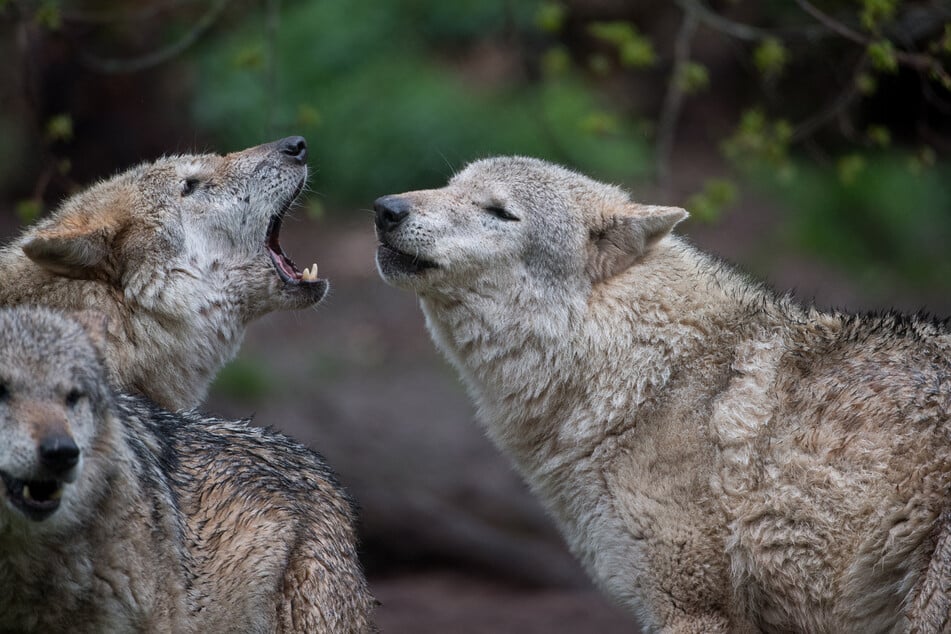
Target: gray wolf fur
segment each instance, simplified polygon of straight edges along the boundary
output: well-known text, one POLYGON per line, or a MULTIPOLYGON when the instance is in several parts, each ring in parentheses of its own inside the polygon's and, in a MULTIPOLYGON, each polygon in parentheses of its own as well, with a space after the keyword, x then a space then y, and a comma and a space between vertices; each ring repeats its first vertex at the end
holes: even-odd
POLYGON ((636 204, 624 191, 540 160, 501 156, 472 163, 443 188, 384 197, 376 201, 379 272, 390 284, 416 292, 434 343, 458 369, 476 403, 488 435, 512 459, 553 516, 571 548, 603 590, 638 616, 649 632, 840 632, 949 631, 951 435, 951 336, 945 323, 901 315, 857 316, 804 308, 759 286, 668 233, 688 215, 682 209, 636 204))
POLYGON ((303 137, 291 137, 224 156, 210 154, 167 157, 129 170, 68 198, 56 212, 30 228, 0 252, 0 305, 37 304, 65 310, 94 309, 109 316, 107 354, 112 380, 124 390, 142 393, 166 408, 184 409, 201 403, 216 372, 238 352, 248 322, 274 310, 313 307, 327 293, 327 281, 316 278, 316 266, 301 273, 283 252, 278 240, 282 219, 307 181, 306 146, 303 137))
POLYGON ((355 550, 354 514, 350 501, 321 457, 285 436, 249 424, 160 409, 142 397, 115 393, 107 382, 101 347, 106 334, 103 318, 81 313, 80 322, 44 308, 15 307, 0 310, 0 632, 167 632, 203 634, 213 632, 371 632, 372 601, 355 550))

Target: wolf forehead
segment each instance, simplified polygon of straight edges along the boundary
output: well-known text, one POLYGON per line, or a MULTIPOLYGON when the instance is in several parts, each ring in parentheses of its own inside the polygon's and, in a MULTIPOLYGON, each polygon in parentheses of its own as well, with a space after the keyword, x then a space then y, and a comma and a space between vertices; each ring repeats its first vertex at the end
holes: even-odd
POLYGON ((448 182, 448 187, 480 192, 484 196, 495 198, 494 203, 517 202, 534 206, 559 202, 586 207, 623 205, 632 202, 631 195, 619 186, 603 183, 563 166, 537 158, 514 155, 484 158, 471 162, 448 182))
POLYGON ((67 360, 79 361, 83 365, 99 365, 99 357, 84 326, 74 319, 59 312, 38 306, 18 306, 0 309, 0 370, 21 372, 26 368, 36 371, 41 367, 64 369, 67 360))

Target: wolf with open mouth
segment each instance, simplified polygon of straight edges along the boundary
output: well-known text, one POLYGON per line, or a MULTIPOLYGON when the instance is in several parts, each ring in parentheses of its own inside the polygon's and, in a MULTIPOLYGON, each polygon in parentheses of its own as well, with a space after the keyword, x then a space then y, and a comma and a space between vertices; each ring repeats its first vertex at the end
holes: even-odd
POLYGON ((170 156, 132 168, 71 197, 54 213, 30 228, 0 252, 0 305, 37 304, 67 310, 93 308, 109 316, 108 360, 113 381, 122 389, 143 393, 167 408, 184 409, 201 403, 216 372, 238 352, 248 322, 274 310, 307 308, 318 303, 328 291, 328 281, 318 278, 316 264, 301 271, 283 251, 279 239, 283 218, 307 183, 307 146, 303 137, 290 137, 223 156, 214 154, 170 156))
POLYGON ((116 392, 107 382, 103 356, 106 320, 93 310, 68 315, 40 307, 0 308, 0 632, 70 632, 76 634, 135 632, 262 632, 342 634, 373 632, 374 603, 357 556, 355 512, 351 500, 321 456, 282 434, 239 421, 161 409, 144 398, 116 392))

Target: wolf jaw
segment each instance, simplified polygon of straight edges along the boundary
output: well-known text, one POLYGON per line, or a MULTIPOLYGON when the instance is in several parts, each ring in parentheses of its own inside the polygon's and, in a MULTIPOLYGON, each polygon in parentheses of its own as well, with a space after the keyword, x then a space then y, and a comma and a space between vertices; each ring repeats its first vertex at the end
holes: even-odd
POLYGON ((423 259, 418 256, 401 251, 381 240, 377 250, 377 262, 381 273, 387 277, 400 274, 407 275, 417 275, 427 270, 440 268, 437 263, 423 259))
POLYGON ((41 521, 52 515, 59 507, 63 492, 64 483, 58 480, 24 480, 13 477, 4 471, 0 471, 0 476, 5 486, 7 498, 11 504, 29 519, 35 521, 41 521))
POLYGON ((280 229, 285 215, 302 190, 306 176, 305 176, 280 210, 271 217, 265 234, 265 247, 279 277, 287 284, 320 287, 326 287, 327 281, 317 277, 318 268, 316 263, 302 271, 298 269, 294 262, 287 256, 279 242, 280 229))

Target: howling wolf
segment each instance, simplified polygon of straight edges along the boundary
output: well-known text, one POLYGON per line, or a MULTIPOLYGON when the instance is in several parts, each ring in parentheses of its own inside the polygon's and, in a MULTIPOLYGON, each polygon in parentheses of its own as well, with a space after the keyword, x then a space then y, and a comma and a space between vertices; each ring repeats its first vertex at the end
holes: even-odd
POLYGON ((602 589, 637 615, 648 630, 670 632, 831 632, 948 631, 951 552, 948 522, 951 508, 951 336, 946 324, 893 314, 861 317, 804 308, 763 288, 669 233, 688 214, 682 209, 638 204, 620 189, 540 160, 500 156, 472 163, 442 188, 383 197, 376 201, 377 265, 385 281, 417 293, 433 341, 462 374, 490 437, 514 462, 550 511, 570 546, 602 589))
POLYGON ((115 393, 108 383, 103 355, 107 334, 103 316, 82 312, 73 319, 45 308, 14 307, 0 311, 0 632, 174 632, 178 633, 245 632, 352 633, 374 631, 371 620, 373 605, 355 550, 354 514, 349 500, 320 456, 284 436, 249 424, 163 410, 140 397, 115 393))
POLYGON ((248 322, 273 310, 311 307, 327 294, 327 281, 318 278, 316 265, 300 271, 281 249, 279 234, 284 215, 303 188, 307 179, 306 144, 302 137, 291 137, 224 156, 205 154, 167 157, 129 170, 69 198, 55 213, 33 226, 0 252, 0 305, 35 304, 66 310, 93 309, 108 315, 107 359, 113 381, 124 390, 142 393, 163 406, 182 410, 201 403, 216 372, 238 352, 248 322))

